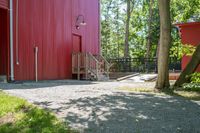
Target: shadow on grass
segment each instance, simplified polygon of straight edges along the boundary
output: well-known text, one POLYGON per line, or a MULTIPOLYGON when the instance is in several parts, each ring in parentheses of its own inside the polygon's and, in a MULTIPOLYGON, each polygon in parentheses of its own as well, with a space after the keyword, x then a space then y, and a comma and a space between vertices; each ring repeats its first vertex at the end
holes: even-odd
POLYGON ((67 126, 68 124, 67 123, 63 123, 56 118, 52 113, 46 110, 41 109, 28 103, 24 100, 13 96, 8 95, 2 92, 0 92, 0 133, 70 133, 74 131, 69 130, 71 129, 67 126))
POLYGON ((73 132, 67 126, 67 124, 64 124, 57 120, 57 118, 49 112, 35 107, 27 107, 25 108, 19 112, 18 113, 15 117, 16 120, 12 123, 6 123, 2 125, 0 125, 0 132, 3 133, 53 133, 69 133, 73 132))
POLYGON ((190 91, 178 90, 176 90, 170 93, 167 94, 174 96, 182 97, 189 100, 200 101, 200 92, 190 91))

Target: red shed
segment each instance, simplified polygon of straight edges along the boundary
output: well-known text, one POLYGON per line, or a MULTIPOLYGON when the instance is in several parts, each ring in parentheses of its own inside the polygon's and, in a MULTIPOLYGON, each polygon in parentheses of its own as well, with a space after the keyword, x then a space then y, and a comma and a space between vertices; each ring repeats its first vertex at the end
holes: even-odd
MULTIPOLYGON (((190 44, 194 46, 200 45, 200 22, 191 22, 187 23, 177 24, 177 25, 179 28, 180 33, 181 37, 181 40, 183 44, 190 44)), ((182 59, 182 69, 184 69, 188 63, 190 61, 191 57, 185 56, 182 59)), ((200 72, 200 65, 197 69, 198 72, 200 72)))
POLYGON ((72 53, 76 53, 80 52, 85 53, 90 53, 93 55, 99 55, 100 51, 99 26, 100 28, 100 9, 99 0, 0 0, 0 71, 0 75, 6 75, 9 80, 35 80, 36 78, 40 80, 61 79, 72 79, 72 53))

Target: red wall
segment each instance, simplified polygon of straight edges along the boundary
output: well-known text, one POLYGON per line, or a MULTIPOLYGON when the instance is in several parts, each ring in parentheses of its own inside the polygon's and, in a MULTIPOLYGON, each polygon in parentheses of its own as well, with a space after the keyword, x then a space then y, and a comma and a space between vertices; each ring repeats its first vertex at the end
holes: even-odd
POLYGON ((0 0, 0 8, 2 8, 7 9, 8 7, 8 0, 0 0))
MULTIPOLYGON (((190 44, 195 46, 200 45, 200 22, 194 22, 192 23, 181 24, 177 25, 180 27, 181 37, 181 39, 183 44, 190 44)), ((191 59, 191 57, 185 56, 182 59, 182 69, 184 69, 187 65, 191 59)), ((200 72, 200 64, 199 67, 197 69, 198 72, 200 72)))
POLYGON ((73 34, 77 34, 82 36, 82 51, 90 52, 95 53, 99 53, 100 51, 100 45, 93 46, 95 45, 93 44, 99 44, 99 6, 99 0, 72 0, 72 8, 73 6, 72 15, 72 24, 73 24, 72 28, 72 32, 73 34), (84 26, 80 27, 80 30, 76 30, 75 24, 76 22, 76 17, 81 14, 84 15, 87 25, 83 27, 84 26))
POLYGON ((71 68, 71 56, 73 49, 73 42, 72 38, 73 34, 79 35, 81 37, 82 51, 87 51, 93 53, 99 53, 99 0, 19 0, 18 15, 18 32, 16 29, 17 22, 16 21, 16 3, 14 3, 14 34, 14 41, 15 79, 18 80, 35 80, 35 65, 34 48, 35 46, 39 47, 39 51, 38 72, 40 80, 55 79, 69 79, 72 77, 71 68), (75 29, 75 25, 76 19, 79 14, 85 15, 86 26, 81 26, 80 30, 75 29), (16 64, 17 56, 19 57, 19 65, 16 64), (19 37, 18 42, 18 48, 17 45, 17 36, 19 37))
POLYGON ((7 10, 3 9, 0 8, 0 21, 1 19, 0 24, 0 75, 6 75, 7 73, 7 10))

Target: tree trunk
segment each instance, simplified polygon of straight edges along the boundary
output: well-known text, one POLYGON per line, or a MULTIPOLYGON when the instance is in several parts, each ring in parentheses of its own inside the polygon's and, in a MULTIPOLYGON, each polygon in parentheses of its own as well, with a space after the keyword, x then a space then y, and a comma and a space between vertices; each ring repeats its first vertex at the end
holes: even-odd
POLYGON ((152 34, 152 28, 151 30, 152 26, 152 22, 153 10, 153 4, 154 0, 150 0, 149 3, 149 15, 148 30, 147 42, 146 49, 147 49, 146 52, 146 58, 150 58, 151 50, 151 46, 152 40, 151 42, 152 36, 151 38, 152 34))
POLYGON ((169 51, 171 40, 171 26, 170 9, 170 0, 158 0, 159 7, 160 19, 160 45, 159 49, 158 66, 158 76, 156 86, 156 88, 161 90, 168 89, 170 85, 169 82, 169 62, 169 51))
MULTIPOLYGON (((120 44, 119 40, 120 36, 120 32, 119 29, 120 31, 119 26, 120 28, 119 24, 120 25, 118 21, 117 21, 116 26, 117 24, 117 39, 118 37, 117 42, 117 57, 120 58, 120 44)), ((119 3, 117 3, 117 16, 116 14, 117 20, 119 20, 119 3)))
MULTIPOLYGON (((110 17, 109 19, 109 14, 111 7, 111 5, 113 1, 112 0, 108 3, 106 13, 105 19, 106 17, 105 21, 107 25, 108 26, 110 25, 109 22, 110 17)), ((105 49, 105 55, 108 56, 108 47, 110 38, 109 33, 110 35, 110 31, 108 34, 107 32, 105 36, 106 40, 106 42, 105 46, 106 44, 105 49)), ((108 28, 109 28, 110 27, 108 27, 108 28)))
POLYGON ((156 51, 156 58, 160 57, 159 56, 160 43, 160 41, 159 39, 157 44, 156 51))
POLYGON ((129 0, 127 0, 127 15, 126 26, 125 41, 124 56, 125 57, 129 57, 129 28, 130 24, 131 10, 131 1, 129 0))
POLYGON ((191 60, 181 74, 179 78, 176 82, 174 86, 179 87, 183 84, 189 82, 187 76, 190 75, 195 72, 195 71, 200 63, 200 53, 199 55, 200 51, 200 45, 198 45, 198 48, 197 46, 196 50, 193 55, 191 60))

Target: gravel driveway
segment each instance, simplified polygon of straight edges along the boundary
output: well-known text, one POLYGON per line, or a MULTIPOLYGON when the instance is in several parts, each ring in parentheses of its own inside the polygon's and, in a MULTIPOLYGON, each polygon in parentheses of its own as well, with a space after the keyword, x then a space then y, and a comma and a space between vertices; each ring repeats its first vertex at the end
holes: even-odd
POLYGON ((198 103, 184 99, 180 97, 174 97, 166 95, 157 95, 141 93, 131 93, 122 91, 115 89, 123 86, 139 88, 153 88, 155 83, 141 83, 119 82, 88 82, 66 81, 44 81, 39 83, 8 84, 0 84, 0 88, 9 93, 26 99, 31 102, 45 108, 52 110, 60 118, 68 122, 72 128, 79 130, 84 133, 200 133, 200 106, 198 103))

